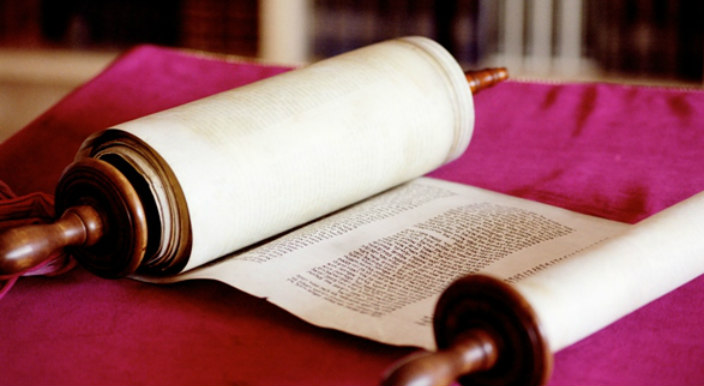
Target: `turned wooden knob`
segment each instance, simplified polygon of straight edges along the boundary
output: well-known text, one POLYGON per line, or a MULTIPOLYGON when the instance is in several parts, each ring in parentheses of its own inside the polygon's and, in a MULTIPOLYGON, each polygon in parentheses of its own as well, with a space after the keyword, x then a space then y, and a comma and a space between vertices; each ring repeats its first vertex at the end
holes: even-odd
POLYGON ((465 76, 472 93, 475 94, 480 91, 493 86, 509 78, 508 70, 503 67, 499 68, 491 68, 480 70, 465 72, 465 76))
POLYGON ((510 286, 502 281, 483 275, 470 275, 456 281, 444 291, 437 304, 434 314, 434 332, 438 350, 406 361, 391 372, 381 384, 386 385, 449 385, 458 380, 462 385, 517 385, 536 386, 544 384, 548 379, 552 366, 552 355, 542 333, 539 321, 529 304, 510 286))
POLYGON ((448 386, 452 384, 461 376, 475 372, 487 370, 495 365, 497 358, 497 346, 493 338, 483 330, 468 331, 463 337, 457 339, 450 348, 436 352, 427 352, 411 356, 391 370, 383 381, 382 386, 448 386))
POLYGON ((14 275, 40 264, 58 250, 66 248, 85 268, 103 277, 120 277, 135 272, 144 257, 147 244, 147 227, 145 213, 138 195, 128 179, 115 167, 106 162, 90 158, 77 161, 68 167, 57 185, 55 202, 56 212, 62 214, 58 220, 50 224, 29 225, 8 230, 0 235, 0 275, 14 275))
POLYGON ((70 246, 88 246, 93 245, 103 236, 103 220, 96 210, 90 206, 84 205, 70 208, 55 222, 51 224, 39 224, 9 229, 0 235, 0 264, 0 276, 16 274, 37 266, 57 250, 70 246))

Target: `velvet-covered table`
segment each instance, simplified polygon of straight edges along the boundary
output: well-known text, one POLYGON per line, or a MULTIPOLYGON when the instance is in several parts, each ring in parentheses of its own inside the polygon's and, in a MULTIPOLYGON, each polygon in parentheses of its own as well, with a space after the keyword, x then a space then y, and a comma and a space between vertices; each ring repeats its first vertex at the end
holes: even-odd
MULTIPOLYGON (((22 277, 0 303, 0 385, 166 384, 173 385, 375 385, 386 368, 414 349, 388 346, 309 325, 270 304, 217 282, 196 281, 158 287, 132 280, 104 280, 77 268, 58 277, 22 277)), ((475 100, 477 121, 474 137, 464 156, 430 175, 531 199, 598 216, 633 223, 704 189, 704 91, 601 84, 561 84, 509 81, 478 95, 475 100)), ((0 177, 18 196, 35 192, 51 193, 64 167, 70 163, 81 141, 93 131, 282 72, 284 68, 143 45, 125 54, 99 76, 71 94, 24 129, 0 145, 0 177)), ((704 383, 704 277, 699 278, 555 355, 551 385, 694 385, 704 383)))

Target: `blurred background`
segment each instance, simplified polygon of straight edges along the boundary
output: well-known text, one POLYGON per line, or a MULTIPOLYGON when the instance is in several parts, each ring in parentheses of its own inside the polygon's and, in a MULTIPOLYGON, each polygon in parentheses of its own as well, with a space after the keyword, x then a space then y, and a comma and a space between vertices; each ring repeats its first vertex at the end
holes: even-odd
POLYGON ((512 77, 578 81, 611 81, 698 87, 703 84, 704 22, 704 2, 691 0, 326 0, 0 0, 0 141, 27 123, 72 89, 94 76, 121 52, 135 45, 145 43, 256 58, 273 63, 300 64, 316 60, 384 39, 408 35, 421 35, 433 38, 448 48, 466 69, 498 65, 509 67, 512 77))

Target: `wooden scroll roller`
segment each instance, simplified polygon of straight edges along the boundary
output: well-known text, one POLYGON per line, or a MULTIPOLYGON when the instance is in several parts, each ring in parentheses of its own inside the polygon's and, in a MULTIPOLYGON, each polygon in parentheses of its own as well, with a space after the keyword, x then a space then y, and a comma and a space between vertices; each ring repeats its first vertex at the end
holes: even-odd
POLYGON ((450 385, 459 380, 462 385, 524 385, 529 386, 545 384, 550 374, 552 365, 552 354, 545 340, 535 313, 521 295, 503 281, 482 275, 470 275, 456 281, 444 291, 436 306, 433 325, 438 351, 411 356, 392 369, 383 381, 384 386, 418 385, 439 386, 450 385))
POLYGON ((55 195, 56 213, 62 214, 54 223, 33 225, 11 229, 0 235, 0 271, 4 275, 9 275, 27 270, 39 264, 60 248, 65 248, 91 271, 101 276, 118 277, 134 272, 139 266, 146 252, 148 232, 146 215, 143 200, 129 179, 115 167, 106 161, 86 158, 72 164, 64 172, 56 188, 55 195))
MULTIPOLYGON (((154 250, 160 247, 156 241, 163 232, 167 232, 163 226, 164 219, 159 218, 157 200, 148 186, 148 179, 121 159, 88 155, 67 167, 55 190, 56 213, 62 214, 53 224, 35 225, 12 229, 0 235, 0 275, 18 274, 39 264, 60 248, 65 248, 88 270, 100 276, 111 278, 123 277, 138 272, 167 274, 178 272, 185 264, 190 241, 186 235, 190 232, 181 232, 174 251, 166 259, 154 258, 154 250)), ((498 68, 466 73, 469 86, 474 93, 491 86, 507 78, 508 74, 505 68, 498 68)), ((179 184, 168 171, 163 171, 162 175, 158 175, 159 184, 176 197, 172 200, 177 224, 171 224, 171 228, 189 226, 187 211, 178 211, 179 206, 185 207, 182 199, 173 187, 179 184)))

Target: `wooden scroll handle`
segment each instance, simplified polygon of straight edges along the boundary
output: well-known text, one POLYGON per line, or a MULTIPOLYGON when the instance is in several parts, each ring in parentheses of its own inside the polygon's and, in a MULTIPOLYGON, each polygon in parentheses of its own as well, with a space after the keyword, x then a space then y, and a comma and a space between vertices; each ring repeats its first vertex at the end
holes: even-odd
POLYGON ((509 78, 509 74, 506 68, 501 67, 499 68, 489 68, 481 70, 465 72, 465 76, 472 93, 475 94, 480 91, 493 86, 509 78))
POLYGON ((32 225, 10 229, 0 235, 0 256, 5 257, 0 260, 0 276, 16 274, 35 267, 47 259, 53 252, 68 246, 92 246, 103 236, 103 221, 99 213, 92 206, 82 205, 67 209, 60 218, 52 224, 42 224, 32 225))
POLYGON ((68 247, 73 256, 87 268, 98 275, 109 277, 120 277, 135 271, 144 257, 147 241, 147 228, 144 210, 138 195, 126 177, 112 165, 96 159, 87 158, 70 165, 64 173, 57 187, 55 200, 56 212, 63 215, 52 224, 31 225, 12 229, 0 234, 0 276, 18 274, 39 264, 49 258, 53 252, 68 247))
POLYGON ((383 381, 382 386, 408 385, 419 386, 448 386, 454 384, 459 376, 476 372, 488 370, 495 365, 497 358, 497 350, 496 343, 491 336, 482 330, 471 330, 456 340, 449 349, 422 353, 411 356, 394 367, 383 381))
POLYGON ((410 357, 390 371, 382 382, 384 386, 394 386, 449 385, 457 381, 464 385, 517 385, 535 386, 544 384, 548 379, 552 365, 552 355, 544 338, 536 315, 520 294, 507 284, 497 279, 481 275, 470 275, 456 281, 444 292, 438 302, 434 315, 434 330, 438 351, 410 357))

